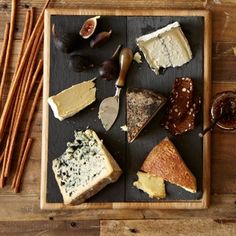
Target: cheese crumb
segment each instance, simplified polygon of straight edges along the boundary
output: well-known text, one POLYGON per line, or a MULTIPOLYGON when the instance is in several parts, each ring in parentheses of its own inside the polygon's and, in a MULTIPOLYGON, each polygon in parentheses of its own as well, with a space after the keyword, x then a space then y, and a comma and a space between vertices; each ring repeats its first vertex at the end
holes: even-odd
POLYGON ((127 125, 124 125, 120 127, 122 131, 127 132, 128 132, 128 128, 127 125))
POLYGON ((139 52, 136 52, 134 55, 133 60, 137 62, 138 63, 142 63, 141 56, 139 52))

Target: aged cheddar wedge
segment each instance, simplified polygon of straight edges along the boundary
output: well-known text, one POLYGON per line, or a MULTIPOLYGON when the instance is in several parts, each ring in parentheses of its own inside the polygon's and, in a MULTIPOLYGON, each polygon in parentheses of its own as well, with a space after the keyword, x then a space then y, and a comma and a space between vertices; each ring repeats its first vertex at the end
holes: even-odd
POLYGON ((181 66, 186 63, 192 59, 192 53, 188 42, 178 22, 173 23, 168 25, 167 26, 149 34, 144 35, 136 39, 137 44, 139 48, 143 53, 149 65, 153 71, 157 74, 159 74, 159 68, 176 67, 181 66))
POLYGON ((129 88, 126 95, 127 101, 127 113, 128 141, 129 143, 133 142, 138 135, 142 130, 150 121, 153 118, 166 102, 166 98, 159 94, 157 94, 150 90, 145 89, 131 88, 133 89, 129 88))
POLYGON ((74 115, 92 103, 96 100, 96 91, 95 84, 92 79, 88 81, 84 82, 74 85, 73 86, 69 88, 64 90, 56 95, 52 96, 48 99, 48 102, 52 109, 55 117, 59 119, 61 121, 65 119, 74 115))
POLYGON ((133 183, 134 186, 148 194, 150 198, 156 198, 160 199, 161 198, 165 198, 166 196, 164 180, 162 178, 155 176, 139 171, 137 172, 138 180, 133 183))
POLYGON ((116 181, 120 176, 122 172, 120 168, 116 162, 93 130, 87 130, 85 131, 75 131, 75 140, 72 142, 68 142, 66 151, 59 157, 53 160, 52 165, 56 180, 64 200, 64 204, 79 204, 95 194, 107 185, 116 181))
POLYGON ((154 147, 145 160, 141 168, 141 170, 150 174, 161 178, 172 183, 181 187, 190 192, 195 193, 196 191, 196 180, 195 178, 184 162, 174 145, 168 138, 164 138, 159 144, 154 147))

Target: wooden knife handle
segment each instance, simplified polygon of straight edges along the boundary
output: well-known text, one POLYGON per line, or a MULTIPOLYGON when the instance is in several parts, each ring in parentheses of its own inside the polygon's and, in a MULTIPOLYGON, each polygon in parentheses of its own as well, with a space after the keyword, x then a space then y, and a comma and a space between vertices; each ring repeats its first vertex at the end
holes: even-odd
POLYGON ((125 83, 126 76, 130 66, 133 59, 133 53, 131 49, 127 48, 123 48, 120 53, 119 59, 120 65, 120 71, 119 76, 116 82, 116 86, 119 87, 124 87, 125 83))

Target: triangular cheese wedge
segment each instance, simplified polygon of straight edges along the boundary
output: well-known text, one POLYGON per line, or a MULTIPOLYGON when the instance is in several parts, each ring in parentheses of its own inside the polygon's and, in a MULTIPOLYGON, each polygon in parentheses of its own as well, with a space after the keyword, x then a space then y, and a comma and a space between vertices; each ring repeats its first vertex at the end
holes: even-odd
POLYGON ((149 90, 143 89, 131 88, 133 89, 128 89, 126 96, 127 100, 127 116, 128 138, 128 142, 130 143, 134 141, 134 140, 142 130, 157 113, 165 103, 166 102, 166 98, 159 94, 154 93, 154 92, 149 90))
POLYGON ((163 179, 158 177, 144 172, 139 171, 137 172, 138 180, 133 183, 134 186, 148 194, 150 198, 158 198, 158 199, 166 197, 165 184, 163 179))
POLYGON ((172 142, 168 138, 164 138, 159 144, 154 147, 142 165, 141 170, 148 173, 159 177, 174 184, 179 186, 192 193, 196 192, 196 180, 195 178, 182 159, 180 155, 172 142))

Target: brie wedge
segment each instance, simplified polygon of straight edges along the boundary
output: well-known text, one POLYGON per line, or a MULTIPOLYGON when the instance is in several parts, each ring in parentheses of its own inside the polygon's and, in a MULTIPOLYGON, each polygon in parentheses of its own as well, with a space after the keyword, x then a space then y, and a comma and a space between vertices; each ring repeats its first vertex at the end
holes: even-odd
POLYGON ((168 25, 167 26, 149 34, 144 35, 136 39, 136 42, 139 48, 143 53, 149 65, 153 71, 157 74, 159 74, 159 68, 177 67, 182 65, 188 62, 192 59, 192 53, 188 42, 178 22, 173 23, 168 25))
POLYGON ((55 117, 61 121, 65 119, 74 115, 92 103, 96 100, 96 91, 95 84, 92 79, 88 81, 84 82, 74 85, 73 86, 69 88, 64 90, 56 95, 49 97, 48 102, 52 109, 55 117))

